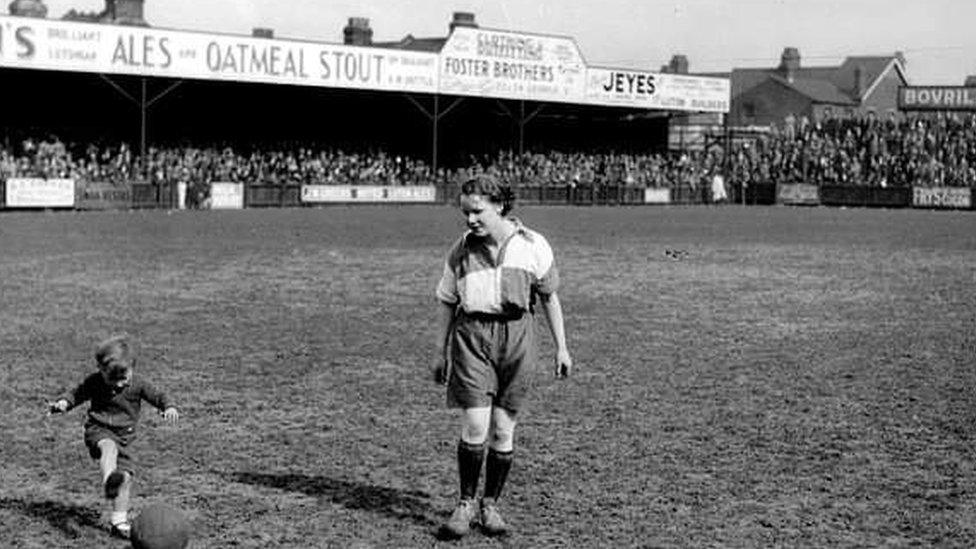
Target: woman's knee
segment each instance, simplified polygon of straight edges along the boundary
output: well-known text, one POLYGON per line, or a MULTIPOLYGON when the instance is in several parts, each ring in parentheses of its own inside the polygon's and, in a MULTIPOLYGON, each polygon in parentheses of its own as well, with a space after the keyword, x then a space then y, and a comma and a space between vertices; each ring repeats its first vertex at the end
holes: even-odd
POLYGON ((491 448, 500 451, 512 451, 514 444, 514 434, 516 423, 514 419, 510 414, 495 412, 492 419, 490 444, 491 448))
POLYGON ((483 443, 487 440, 491 417, 490 408, 486 409, 468 409, 463 412, 461 435, 462 441, 471 444, 479 444, 483 443))
POLYGON ((496 450, 506 452, 512 450, 514 445, 514 425, 510 428, 500 428, 497 425, 492 431, 490 439, 490 447, 496 450))

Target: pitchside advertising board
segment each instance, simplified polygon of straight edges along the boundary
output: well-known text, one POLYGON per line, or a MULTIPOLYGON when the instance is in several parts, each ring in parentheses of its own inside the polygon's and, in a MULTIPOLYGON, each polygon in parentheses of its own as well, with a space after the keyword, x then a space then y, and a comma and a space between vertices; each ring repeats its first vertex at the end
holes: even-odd
POLYGON ((211 184, 210 195, 210 209, 220 210, 235 209, 244 209, 244 184, 231 182, 215 182, 211 184))
POLYGON ((926 208, 969 209, 972 207, 972 190, 968 188, 940 187, 913 187, 913 207, 926 208))
POLYGON ((0 16, 0 65, 8 67, 177 78, 212 79, 327 87, 435 93, 437 89, 437 55, 432 53, 246 37, 16 17, 0 16))
POLYGON ((793 184, 777 184, 776 189, 776 202, 781 204, 794 205, 816 205, 820 204, 819 186, 813 184, 799 183, 793 184))
POLYGON ((301 189, 301 202, 306 203, 348 203, 353 202, 376 203, 433 203, 436 199, 436 188, 432 186, 381 186, 359 185, 303 185, 301 189))
POLYGON ((132 192, 130 184, 118 184, 106 182, 97 182, 81 180, 76 182, 75 189, 76 196, 75 205, 78 209, 91 210, 103 210, 126 209, 130 208, 132 204, 132 192))
POLYGON ((590 67, 587 71, 585 93, 585 102, 595 105, 702 112, 728 113, 730 102, 730 83, 728 79, 659 73, 621 69, 590 67))
POLYGON ((644 203, 649 204, 669 204, 671 201, 671 190, 666 188, 646 188, 644 195, 644 203))
POLYGON ((5 184, 5 206, 12 208, 70 208, 75 206, 76 193, 74 180, 70 179, 13 178, 8 178, 5 184))
POLYGON ((916 86, 912 87, 903 87, 899 89, 898 102, 899 110, 976 110, 976 87, 952 86, 916 86))

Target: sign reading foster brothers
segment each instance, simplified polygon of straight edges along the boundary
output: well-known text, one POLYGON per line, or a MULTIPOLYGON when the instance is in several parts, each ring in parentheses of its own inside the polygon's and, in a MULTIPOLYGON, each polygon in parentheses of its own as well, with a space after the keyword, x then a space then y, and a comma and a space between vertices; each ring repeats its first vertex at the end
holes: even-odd
POLYGON ((703 112, 725 113, 729 111, 730 99, 730 80, 721 78, 705 77, 622 69, 588 67, 587 72, 585 98, 587 103, 598 105, 703 112))
POLYGON ((190 32, 40 19, 0 16, 0 66, 35 69, 184 78, 214 79, 313 86, 435 93, 437 89, 437 55, 432 53, 190 32))
POLYGON ((576 43, 570 38, 463 27, 456 27, 440 53, 440 92, 445 94, 572 103, 581 102, 586 68, 576 43))

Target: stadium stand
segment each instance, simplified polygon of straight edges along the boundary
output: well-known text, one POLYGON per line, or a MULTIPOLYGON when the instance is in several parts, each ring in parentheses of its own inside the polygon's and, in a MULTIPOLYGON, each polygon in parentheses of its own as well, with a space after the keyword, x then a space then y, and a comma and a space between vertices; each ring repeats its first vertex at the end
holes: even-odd
POLYGON ((515 184, 536 186, 619 185, 642 188, 699 187, 716 171, 728 169, 730 184, 781 183, 882 187, 897 186, 976 187, 976 114, 924 114, 878 118, 870 114, 862 117, 788 120, 755 139, 730 145, 727 165, 725 148, 716 146, 704 151, 665 151, 646 153, 541 150, 516 153, 507 149, 491 154, 474 154, 435 175, 424 160, 378 150, 350 151, 305 141, 283 142, 246 148, 229 144, 150 148, 144 162, 125 141, 117 144, 64 142, 55 136, 29 137, 0 148, 0 177, 64 177, 119 183, 137 178, 156 183, 186 181, 205 185, 216 180, 249 184, 320 184, 420 185, 454 180, 472 173, 488 172, 515 184))

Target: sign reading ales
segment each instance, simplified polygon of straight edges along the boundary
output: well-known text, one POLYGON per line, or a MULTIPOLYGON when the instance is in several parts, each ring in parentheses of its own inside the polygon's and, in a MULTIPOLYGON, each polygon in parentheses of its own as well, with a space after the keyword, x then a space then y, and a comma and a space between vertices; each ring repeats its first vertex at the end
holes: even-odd
POLYGON ((976 87, 950 86, 917 86, 913 87, 903 87, 899 88, 898 105, 900 110, 976 110, 976 87))
POLYGON ((213 79, 326 87, 433 93, 437 90, 437 55, 432 53, 288 40, 282 40, 125 26, 0 16, 0 67, 180 78, 213 79))

